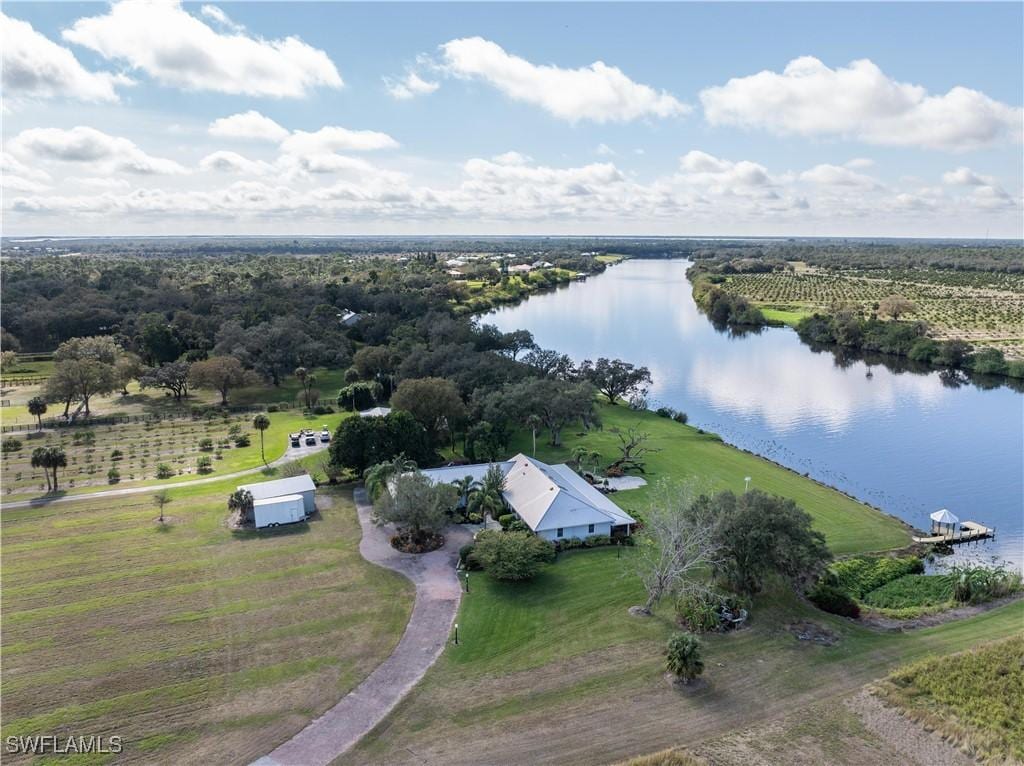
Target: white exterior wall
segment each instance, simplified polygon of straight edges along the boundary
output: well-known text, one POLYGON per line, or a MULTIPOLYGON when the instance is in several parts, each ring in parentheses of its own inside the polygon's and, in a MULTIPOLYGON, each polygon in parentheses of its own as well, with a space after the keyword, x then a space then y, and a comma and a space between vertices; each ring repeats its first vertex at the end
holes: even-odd
POLYGON ((557 529, 552 529, 538 530, 536 534, 545 539, 553 541, 559 539, 578 538, 582 539, 592 535, 605 535, 610 536, 612 527, 612 522, 595 523, 593 532, 588 531, 590 525, 585 525, 563 528, 563 533, 562 538, 557 537, 557 529))
POLYGON ((308 516, 315 513, 315 490, 309 490, 297 493, 301 495, 303 499, 305 514, 308 516))

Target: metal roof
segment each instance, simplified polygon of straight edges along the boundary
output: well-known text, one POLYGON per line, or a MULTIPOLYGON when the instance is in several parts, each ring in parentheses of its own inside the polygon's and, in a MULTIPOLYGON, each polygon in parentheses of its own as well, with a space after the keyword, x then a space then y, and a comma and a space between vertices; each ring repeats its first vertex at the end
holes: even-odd
POLYGON ((309 491, 315 491, 315 485, 309 474, 303 474, 298 476, 238 486, 237 489, 246 489, 252 494, 254 501, 270 498, 276 498, 286 495, 298 494, 309 491))
POLYGON ((291 494, 287 495, 283 495, 254 500, 253 507, 261 507, 287 501, 291 502, 296 501, 303 502, 303 498, 302 495, 296 494, 291 494))

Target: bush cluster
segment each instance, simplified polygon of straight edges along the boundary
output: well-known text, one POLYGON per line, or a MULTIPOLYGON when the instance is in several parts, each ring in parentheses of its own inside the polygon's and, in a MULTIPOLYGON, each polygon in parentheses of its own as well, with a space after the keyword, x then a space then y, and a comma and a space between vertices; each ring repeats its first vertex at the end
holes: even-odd
POLYGON ((820 581, 808 594, 808 598, 821 609, 827 612, 847 617, 856 618, 860 616, 860 608, 857 602, 843 591, 833 585, 820 581))
POLYGON ((920 574, 924 572, 923 562, 917 557, 857 556, 835 562, 829 569, 825 579, 826 584, 832 585, 855 599, 862 599, 869 593, 891 581, 909 574, 920 574))

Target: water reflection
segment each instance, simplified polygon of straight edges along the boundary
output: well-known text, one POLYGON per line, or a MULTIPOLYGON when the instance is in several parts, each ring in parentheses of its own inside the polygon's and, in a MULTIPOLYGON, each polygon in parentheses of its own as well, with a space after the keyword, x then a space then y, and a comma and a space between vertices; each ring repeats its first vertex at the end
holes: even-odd
POLYGON ((808 347, 791 330, 771 328, 755 334, 714 328, 693 303, 683 261, 630 261, 609 269, 605 274, 493 313, 486 319, 504 329, 529 328, 543 347, 557 349, 577 359, 615 356, 650 367, 654 380, 650 400, 686 411, 692 423, 718 433, 731 442, 845 490, 921 526, 927 526, 927 513, 940 507, 998 528, 996 545, 979 548, 986 556, 994 553, 1019 564, 1023 559, 1024 434, 1024 398, 1001 379, 966 377, 962 372, 937 372, 904 359, 840 348, 808 347))

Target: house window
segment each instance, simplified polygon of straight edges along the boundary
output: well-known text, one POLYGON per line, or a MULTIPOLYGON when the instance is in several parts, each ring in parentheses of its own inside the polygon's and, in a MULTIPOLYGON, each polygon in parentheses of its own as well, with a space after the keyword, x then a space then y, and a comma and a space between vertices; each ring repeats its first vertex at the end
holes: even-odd
POLYGON ((588 529, 588 534, 593 534, 595 531, 595 525, 593 524, 589 524, 588 529))
POLYGON ((556 537, 561 538, 563 537, 564 533, 564 529, 562 528, 557 528, 556 533, 556 537))

